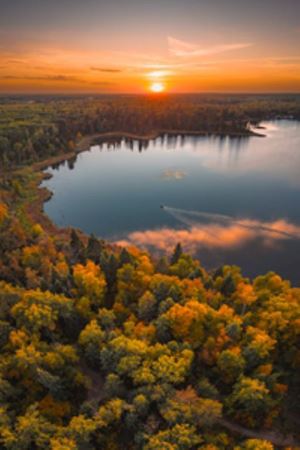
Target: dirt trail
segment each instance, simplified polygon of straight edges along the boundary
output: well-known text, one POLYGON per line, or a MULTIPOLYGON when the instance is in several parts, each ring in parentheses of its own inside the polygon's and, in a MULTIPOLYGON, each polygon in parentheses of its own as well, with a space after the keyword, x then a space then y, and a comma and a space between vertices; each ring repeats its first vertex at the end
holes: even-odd
POLYGON ((104 381, 103 377, 100 373, 100 372, 92 369, 88 367, 85 363, 81 361, 80 367, 85 376, 88 378, 89 382, 89 386, 87 392, 87 400, 89 401, 100 402, 103 398, 104 391, 103 390, 104 381))
POLYGON ((275 445, 279 447, 289 447, 295 449, 300 448, 300 442, 296 440, 294 436, 290 434, 288 435, 284 435, 279 432, 273 430, 267 431, 251 430, 234 423, 233 423, 226 419, 219 419, 219 424, 223 426, 229 430, 237 433, 242 435, 246 437, 260 439, 268 441, 275 445))

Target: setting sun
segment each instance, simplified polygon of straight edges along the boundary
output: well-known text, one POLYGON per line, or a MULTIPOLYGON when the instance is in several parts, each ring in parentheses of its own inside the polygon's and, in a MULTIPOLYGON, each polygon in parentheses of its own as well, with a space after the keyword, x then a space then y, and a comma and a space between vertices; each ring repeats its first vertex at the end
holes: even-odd
POLYGON ((153 93, 160 93, 164 91, 165 89, 165 87, 163 83, 159 82, 154 82, 156 83, 151 84, 150 89, 153 93))

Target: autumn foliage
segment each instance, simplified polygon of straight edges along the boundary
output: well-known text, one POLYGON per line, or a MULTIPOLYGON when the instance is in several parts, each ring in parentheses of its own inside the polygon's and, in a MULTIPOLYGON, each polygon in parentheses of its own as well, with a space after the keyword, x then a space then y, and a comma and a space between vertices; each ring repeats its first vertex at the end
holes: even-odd
MULTIPOLYGON (((286 448, 295 448, 296 437, 288 445, 289 433, 297 434, 295 423, 299 419, 300 321, 300 291, 272 271, 251 281, 243 276, 239 268, 225 265, 210 273, 177 246, 170 260, 160 260, 137 248, 121 249, 74 230, 55 230, 46 218, 32 209, 32 205, 39 200, 37 187, 42 175, 27 168, 1 178, 0 196, 0 448, 11 450, 43 449, 62 450, 122 449, 169 450, 203 449, 210 450, 272 450, 283 435, 286 448)), ((9 165, 5 151, 2 156, 9 165)), ((71 125, 74 131, 82 127, 71 125)), ((35 135, 35 140, 42 139, 41 135, 35 135)))

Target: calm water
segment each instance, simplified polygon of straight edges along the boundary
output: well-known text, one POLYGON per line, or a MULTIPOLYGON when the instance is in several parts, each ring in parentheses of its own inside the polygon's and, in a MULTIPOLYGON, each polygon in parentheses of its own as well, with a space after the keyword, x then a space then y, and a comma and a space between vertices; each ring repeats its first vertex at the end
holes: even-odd
POLYGON ((273 121, 265 124, 267 137, 236 138, 202 137, 157 138, 148 142, 146 147, 137 142, 122 142, 115 145, 110 144, 95 145, 89 151, 79 154, 75 162, 69 162, 48 170, 54 177, 42 183, 55 193, 44 209, 54 222, 60 226, 70 225, 111 240, 147 247, 154 252, 170 251, 179 240, 184 248, 198 256, 206 267, 213 268, 225 263, 241 265, 246 276, 254 276, 272 269, 289 278, 296 284, 300 283, 300 123, 292 121, 273 121))

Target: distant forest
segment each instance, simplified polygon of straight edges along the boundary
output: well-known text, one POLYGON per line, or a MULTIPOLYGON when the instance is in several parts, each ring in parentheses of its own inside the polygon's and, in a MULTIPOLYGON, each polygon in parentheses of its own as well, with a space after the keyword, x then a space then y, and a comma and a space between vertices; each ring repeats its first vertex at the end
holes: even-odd
POLYGON ((128 132, 143 136, 149 135, 149 133, 174 131, 190 133, 194 132, 214 134, 239 135, 249 135, 247 124, 280 117, 300 118, 300 96, 292 95, 273 96, 237 95, 176 95, 156 97, 150 96, 124 96, 66 97, 0 97, 0 166, 8 168, 37 161, 66 152, 72 151, 83 136, 99 133, 116 132, 128 132))

